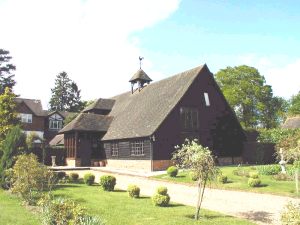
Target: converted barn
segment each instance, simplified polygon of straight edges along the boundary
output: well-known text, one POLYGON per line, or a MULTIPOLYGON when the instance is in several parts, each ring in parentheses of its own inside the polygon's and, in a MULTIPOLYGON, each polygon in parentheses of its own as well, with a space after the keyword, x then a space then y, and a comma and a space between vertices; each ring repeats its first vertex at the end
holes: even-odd
POLYGON ((89 106, 70 123, 58 133, 64 134, 64 143, 68 153, 67 164, 75 166, 104 165, 121 168, 144 170, 162 170, 170 165, 174 146, 182 144, 185 139, 198 139, 199 143, 210 148, 220 163, 240 162, 245 135, 235 115, 224 97, 207 66, 203 65, 160 81, 151 83, 151 79, 141 68, 130 80, 132 90, 109 99, 99 99, 89 106))

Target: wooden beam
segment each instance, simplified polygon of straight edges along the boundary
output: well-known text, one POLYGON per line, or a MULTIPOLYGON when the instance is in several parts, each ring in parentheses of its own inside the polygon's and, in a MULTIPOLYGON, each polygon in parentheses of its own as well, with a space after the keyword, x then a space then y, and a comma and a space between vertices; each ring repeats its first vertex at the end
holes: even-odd
POLYGON ((78 133, 79 132, 75 131, 75 144, 74 142, 75 146, 74 150, 75 150, 74 156, 75 160, 77 158, 78 144, 78 133))

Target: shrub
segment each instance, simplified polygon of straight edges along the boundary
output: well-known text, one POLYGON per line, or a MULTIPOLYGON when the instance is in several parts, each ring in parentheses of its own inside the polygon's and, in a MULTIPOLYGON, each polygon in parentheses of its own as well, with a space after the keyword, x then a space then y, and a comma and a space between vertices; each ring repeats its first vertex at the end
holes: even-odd
POLYGON ((256 172, 250 172, 249 175, 249 177, 255 179, 259 178, 258 173, 256 172))
POLYGON ((168 191, 167 187, 161 186, 162 187, 158 187, 156 190, 156 193, 163 195, 166 195, 168 191))
POLYGON ((235 170, 233 170, 233 174, 237 176, 249 177, 249 172, 243 169, 239 168, 235 170))
POLYGON ((293 178, 287 174, 281 173, 274 175, 273 178, 278 181, 289 181, 293 180, 293 178))
POLYGON ((84 178, 84 183, 88 185, 92 185, 94 183, 95 177, 92 173, 87 173, 86 175, 85 173, 83 180, 84 178))
POLYGON ((291 225, 291 224, 295 225, 299 225, 300 223, 300 204, 294 204, 290 202, 285 206, 283 213, 282 211, 281 216, 281 221, 282 225, 291 225))
POLYGON ((105 223, 98 217, 86 215, 79 217, 79 221, 78 225, 105 225, 105 223))
POLYGON ((35 192, 42 192, 40 191, 50 190, 54 184, 54 175, 52 172, 48 171, 47 167, 41 164, 37 161, 37 157, 33 153, 28 155, 19 155, 15 164, 13 168, 13 177, 12 192, 15 193, 20 194, 24 201, 30 204, 34 204, 38 197, 36 197, 40 194, 35 192))
POLYGON ((249 178, 248 181, 248 185, 251 187, 259 187, 261 183, 261 180, 258 178, 249 178))
POLYGON ((65 178, 66 176, 66 172, 62 171, 56 171, 58 172, 54 172, 58 180, 61 180, 65 178))
POLYGON ((223 184, 228 182, 228 177, 224 175, 220 175, 219 177, 218 175, 218 182, 223 183, 223 184))
POLYGON ((190 178, 194 181, 197 181, 198 179, 198 177, 197 173, 196 173, 192 171, 189 173, 190 178))
POLYGON ((168 191, 166 187, 159 187, 156 189, 156 193, 152 196, 152 201, 155 206, 160 206, 164 207, 168 205, 170 200, 170 198, 168 194, 167 195, 167 191, 168 191))
POLYGON ((163 207, 168 206, 170 199, 170 198, 168 194, 164 195, 162 195, 157 193, 152 197, 152 201, 155 206, 161 206, 163 207))
POLYGON ((113 176, 108 175, 104 175, 100 177, 100 185, 104 191, 113 191, 114 189, 115 184, 116 186, 116 178, 113 176))
POLYGON ((178 168, 174 166, 170 166, 167 170, 167 174, 171 177, 176 177, 178 173, 178 168))
POLYGON ((71 182, 77 182, 79 177, 79 174, 77 173, 70 173, 69 178, 71 182))
POLYGON ((260 166, 256 166, 256 169, 260 175, 275 175, 281 172, 281 168, 280 165, 262 165, 260 166))
POLYGON ((128 193, 129 196, 133 198, 139 198, 140 192, 140 188, 138 186, 134 185, 129 185, 127 189, 128 193))

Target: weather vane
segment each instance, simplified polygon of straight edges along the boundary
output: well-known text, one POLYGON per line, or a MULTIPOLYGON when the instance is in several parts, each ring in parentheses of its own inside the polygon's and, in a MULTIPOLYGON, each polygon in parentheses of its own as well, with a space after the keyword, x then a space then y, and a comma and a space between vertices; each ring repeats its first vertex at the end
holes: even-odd
POLYGON ((140 68, 141 70, 142 59, 143 61, 144 57, 139 56, 140 64, 140 68))

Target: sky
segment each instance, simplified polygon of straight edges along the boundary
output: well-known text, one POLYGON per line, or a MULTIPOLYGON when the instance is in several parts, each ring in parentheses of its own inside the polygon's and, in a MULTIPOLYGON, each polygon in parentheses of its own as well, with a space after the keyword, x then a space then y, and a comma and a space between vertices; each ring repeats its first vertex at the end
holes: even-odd
POLYGON ((242 65, 254 66, 265 78, 267 84, 272 85, 274 95, 288 99, 300 91, 300 1, 266 1, 184 0, 108 0, 0 0, 0 19, 1 23, 0 48, 9 50, 17 69, 15 73, 16 84, 14 91, 22 97, 42 100, 43 108, 47 108, 56 75, 63 71, 67 72, 70 78, 75 81, 81 90, 82 100, 92 100, 98 98, 108 98, 130 90, 129 80, 139 68, 139 55, 144 57, 142 68, 155 82, 159 80, 206 63, 213 74, 221 69, 242 65))

